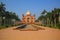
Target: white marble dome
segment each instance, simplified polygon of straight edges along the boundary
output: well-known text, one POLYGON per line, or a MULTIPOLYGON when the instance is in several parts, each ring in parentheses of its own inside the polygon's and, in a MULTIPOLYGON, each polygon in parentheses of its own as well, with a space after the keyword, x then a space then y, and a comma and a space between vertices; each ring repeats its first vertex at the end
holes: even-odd
POLYGON ((30 11, 28 11, 27 10, 26 15, 30 15, 30 11))

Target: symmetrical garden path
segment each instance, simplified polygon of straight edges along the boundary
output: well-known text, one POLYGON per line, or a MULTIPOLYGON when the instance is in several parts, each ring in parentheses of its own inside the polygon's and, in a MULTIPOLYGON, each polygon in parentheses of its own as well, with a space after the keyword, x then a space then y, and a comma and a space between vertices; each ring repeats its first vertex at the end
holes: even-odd
MULTIPOLYGON (((49 28, 47 27, 39 26, 38 27, 46 29, 44 30, 32 31, 26 31, 14 30, 16 28, 18 27, 12 27, 4 29, 1 29, 0 32, 0 40, 60 40, 60 30, 58 29, 49 28)), ((31 26, 30 24, 29 26, 31 26)), ((35 24, 34 26, 36 26, 35 24)))

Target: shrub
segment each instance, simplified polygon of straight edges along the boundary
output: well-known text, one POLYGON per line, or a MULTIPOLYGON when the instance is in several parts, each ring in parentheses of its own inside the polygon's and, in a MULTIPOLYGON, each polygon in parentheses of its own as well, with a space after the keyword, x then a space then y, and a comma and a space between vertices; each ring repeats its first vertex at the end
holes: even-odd
POLYGON ((59 25, 58 23, 56 27, 59 29, 60 29, 60 22, 59 25))

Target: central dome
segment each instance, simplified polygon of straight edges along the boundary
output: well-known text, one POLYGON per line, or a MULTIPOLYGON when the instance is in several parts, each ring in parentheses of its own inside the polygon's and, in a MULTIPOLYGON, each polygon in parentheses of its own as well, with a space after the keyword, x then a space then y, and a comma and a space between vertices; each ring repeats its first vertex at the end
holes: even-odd
POLYGON ((30 11, 28 11, 27 10, 26 15, 30 15, 30 11))

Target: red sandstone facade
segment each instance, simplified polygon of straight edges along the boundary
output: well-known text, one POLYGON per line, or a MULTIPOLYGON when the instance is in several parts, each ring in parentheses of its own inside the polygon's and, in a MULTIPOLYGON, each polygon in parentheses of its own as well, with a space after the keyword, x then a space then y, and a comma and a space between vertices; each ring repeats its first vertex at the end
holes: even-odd
POLYGON ((26 14, 27 15, 22 14, 22 23, 27 24, 34 24, 35 22, 35 15, 32 16, 28 10, 26 14))

